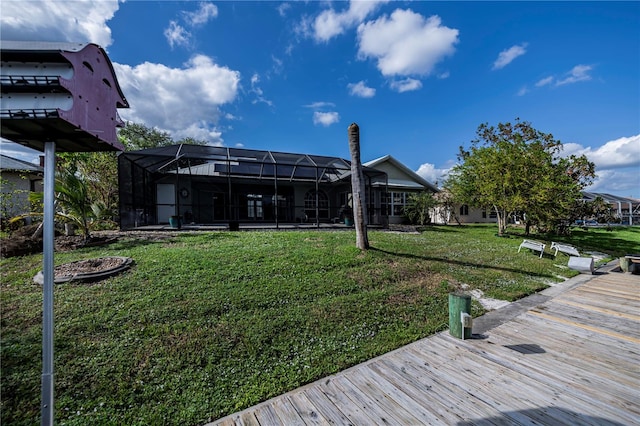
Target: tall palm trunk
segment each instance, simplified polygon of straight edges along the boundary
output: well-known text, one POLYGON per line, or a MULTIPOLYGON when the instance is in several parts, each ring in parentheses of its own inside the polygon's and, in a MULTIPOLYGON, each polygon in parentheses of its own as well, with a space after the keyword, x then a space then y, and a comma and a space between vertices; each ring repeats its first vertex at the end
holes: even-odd
POLYGON ((351 182, 353 197, 353 202, 354 222, 356 233, 356 247, 363 250, 369 249, 369 245, 367 232, 365 194, 365 190, 364 179, 360 157, 360 151, 359 128, 356 123, 352 123, 348 129, 349 146, 351 155, 351 182))

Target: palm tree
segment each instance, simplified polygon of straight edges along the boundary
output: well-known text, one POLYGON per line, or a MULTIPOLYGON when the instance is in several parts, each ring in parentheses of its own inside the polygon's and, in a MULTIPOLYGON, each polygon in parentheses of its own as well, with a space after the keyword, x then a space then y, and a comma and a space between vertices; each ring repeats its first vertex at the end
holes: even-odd
POLYGON ((85 241, 90 240, 90 232, 88 222, 93 213, 88 195, 88 188, 86 182, 74 172, 68 169, 61 170, 56 180, 55 191, 56 195, 55 200, 60 211, 55 214, 69 222, 77 225, 84 235, 85 241))
MULTIPOLYGON (((85 243, 91 238, 89 227, 89 219, 93 217, 92 206, 88 197, 88 187, 84 179, 80 177, 71 169, 63 169, 57 172, 55 187, 55 215, 57 219, 67 223, 73 223, 83 232, 85 243)), ((42 207, 44 196, 43 192, 31 192, 29 195, 29 200, 33 206, 38 206, 42 207)), ((43 216, 42 211, 34 211, 13 217, 10 221, 11 223, 30 216, 43 216)), ((34 233, 33 237, 40 235, 42 231, 42 223, 34 233)))

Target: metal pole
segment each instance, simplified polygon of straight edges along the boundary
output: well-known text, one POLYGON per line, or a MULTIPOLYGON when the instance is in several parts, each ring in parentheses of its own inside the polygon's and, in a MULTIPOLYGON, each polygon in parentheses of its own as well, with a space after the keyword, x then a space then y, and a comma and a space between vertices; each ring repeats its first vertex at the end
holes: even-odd
POLYGON ((43 367, 41 380, 42 390, 41 425, 45 426, 54 425, 54 349, 53 345, 54 325, 54 310, 53 306, 54 298, 54 217, 55 177, 55 142, 45 142, 44 177, 44 208, 43 231, 43 275, 44 279, 43 290, 43 328, 42 341, 43 367))

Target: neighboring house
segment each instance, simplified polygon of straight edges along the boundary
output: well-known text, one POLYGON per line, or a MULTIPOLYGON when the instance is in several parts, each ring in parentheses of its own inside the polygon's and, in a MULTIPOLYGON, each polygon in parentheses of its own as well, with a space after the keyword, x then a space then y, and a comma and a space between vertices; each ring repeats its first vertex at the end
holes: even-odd
MULTIPOLYGON (((437 207, 433 215, 432 214, 434 223, 442 224, 469 223, 493 223, 497 222, 495 211, 478 208, 474 208, 466 205, 455 204, 449 208, 437 207)), ((621 197, 605 193, 595 193, 582 191, 583 201, 592 201, 599 197, 603 199, 609 205, 612 216, 620 221, 620 223, 629 225, 636 224, 640 224, 640 200, 631 198, 621 197)), ((444 196, 445 192, 441 191, 435 198, 444 196)))
MULTIPOLYGON (((120 214, 121 229, 168 223, 172 216, 180 216, 184 223, 208 224, 241 222, 286 223, 338 223, 352 218, 351 167, 349 160, 333 157, 231 148, 183 144, 121 153, 118 157, 120 214)), ((368 225, 385 227, 390 223, 399 223, 402 219, 402 212, 408 193, 438 189, 390 156, 363 164, 368 225)))
POLYGON ((410 195, 414 193, 426 192, 437 193, 438 188, 420 176, 389 154, 380 158, 365 163, 362 165, 384 172, 387 176, 386 189, 383 193, 382 205, 383 211, 388 217, 389 224, 400 224, 405 220, 404 209, 409 200, 410 195))
POLYGON ((28 200, 29 192, 42 192, 43 188, 43 168, 35 164, 3 155, 0 155, 0 186, 1 196, 0 215, 3 219, 7 219, 17 215, 29 212, 30 208, 28 200))
POLYGON ((621 224, 633 225, 634 224, 640 224, 640 200, 626 197, 621 197, 606 193, 595 193, 583 191, 582 193, 584 201, 593 201, 599 197, 609 204, 611 213, 613 217, 619 220, 621 224))
POLYGON ((482 208, 471 207, 467 204, 451 203, 446 202, 449 197, 449 193, 445 190, 441 190, 435 195, 435 199, 442 204, 433 209, 431 215, 432 222, 438 224, 453 224, 476 223, 497 223, 497 216, 494 210, 489 210, 482 208))

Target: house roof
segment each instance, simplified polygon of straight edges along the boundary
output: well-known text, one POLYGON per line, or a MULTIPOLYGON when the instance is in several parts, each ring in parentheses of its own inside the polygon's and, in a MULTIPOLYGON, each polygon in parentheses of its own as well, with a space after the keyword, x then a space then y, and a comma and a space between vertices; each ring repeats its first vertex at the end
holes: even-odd
POLYGON ((25 161, 0 154, 0 170, 5 171, 18 171, 22 172, 43 173, 44 169, 38 165, 31 163, 25 161))
MULTIPOLYGON (((137 165, 152 172, 185 174, 207 176, 223 176, 232 175, 236 177, 259 178, 272 178, 276 175, 278 179, 332 181, 345 180, 350 174, 351 163, 343 158, 325 156, 223 147, 202 145, 180 144, 135 151, 128 151, 120 154, 137 165)), ((378 175, 384 176, 384 172, 365 167, 363 172, 369 176, 378 175)))
POLYGON ((597 193, 584 191, 582 192, 583 200, 588 201, 593 201, 598 197, 602 198, 605 202, 610 203, 629 203, 636 204, 640 203, 640 200, 626 197, 622 197, 606 193, 597 193))
POLYGON ((399 170, 410 179, 402 179, 390 177, 389 176, 388 185, 391 188, 395 187, 400 188, 409 188, 416 189, 427 188, 435 192, 440 192, 437 187, 420 176, 391 155, 387 155, 364 163, 364 166, 374 168, 378 167, 384 163, 388 163, 399 170))

